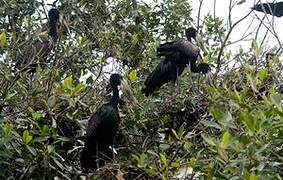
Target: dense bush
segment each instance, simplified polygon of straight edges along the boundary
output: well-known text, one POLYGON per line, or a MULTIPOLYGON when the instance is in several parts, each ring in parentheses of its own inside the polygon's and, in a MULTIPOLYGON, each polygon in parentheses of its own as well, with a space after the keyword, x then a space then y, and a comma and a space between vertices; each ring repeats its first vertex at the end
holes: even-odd
POLYGON ((144 80, 159 61, 155 51, 160 42, 180 39, 184 28, 197 24, 191 17, 192 8, 189 2, 185 0, 171 1, 167 0, 151 5, 134 0, 96 1, 74 1, 63 0, 57 3, 57 7, 67 20, 72 35, 63 35, 49 57, 49 62, 46 68, 37 67, 36 73, 16 72, 14 65, 19 61, 30 44, 39 36, 44 35, 47 29, 45 7, 41 1, 20 0, 7 3, 5 0, 0 8, 0 87, 0 179, 53 179, 57 177, 72 179, 87 176, 96 179, 177 179, 185 178, 220 179, 283 179, 283 121, 282 66, 277 53, 266 63, 263 48, 254 40, 250 49, 239 49, 233 53, 225 48, 230 32, 221 19, 207 15, 199 29, 208 51, 203 59, 215 67, 210 75, 198 75, 187 71, 179 78, 177 88, 167 84, 152 96, 147 98, 140 93, 144 80), (80 167, 79 158, 83 145, 84 135, 88 119, 97 108, 109 99, 108 77, 112 70, 121 73, 130 83, 135 96, 139 103, 139 107, 131 107, 126 104, 119 106, 122 120, 119 132, 115 139, 114 146, 117 152, 112 162, 92 173, 84 174, 80 167), (237 66, 232 66, 229 62, 234 62, 237 66))

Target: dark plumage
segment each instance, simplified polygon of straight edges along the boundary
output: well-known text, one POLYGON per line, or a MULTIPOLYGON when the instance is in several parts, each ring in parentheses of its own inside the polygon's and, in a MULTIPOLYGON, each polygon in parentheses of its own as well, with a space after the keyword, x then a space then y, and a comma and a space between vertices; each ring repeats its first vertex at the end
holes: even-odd
POLYGON ((29 47, 28 47, 23 56, 20 60, 16 63, 15 68, 21 71, 28 70, 34 71, 39 63, 41 67, 45 67, 45 66, 47 62, 48 55, 50 54, 56 43, 58 38, 58 27, 61 21, 60 12, 56 9, 51 9, 48 13, 49 20, 48 23, 48 36, 46 37, 41 37, 33 44, 29 47))
POLYGON ((209 65, 205 63, 202 63, 197 66, 196 61, 200 53, 200 49, 191 43, 191 38, 194 38, 197 42, 197 34, 195 28, 187 28, 186 33, 187 41, 173 42, 167 42, 160 45, 157 49, 157 56, 164 56, 164 58, 147 78, 145 82, 145 87, 141 90, 147 97, 151 94, 156 90, 157 90, 164 84, 171 81, 175 85, 178 76, 180 76, 187 65, 190 65, 191 71, 195 73, 207 73, 210 69, 209 65))
POLYGON ((279 17, 283 16, 283 2, 280 2, 276 3, 266 3, 258 4, 253 7, 252 8, 252 9, 260 12, 264 12, 268 14, 273 15, 277 17, 279 17))
POLYGON ((110 102, 103 105, 93 114, 88 123, 88 126, 86 130, 85 141, 85 145, 81 155, 81 164, 82 168, 86 170, 91 168, 95 169, 104 164, 106 159, 111 159, 113 154, 109 147, 112 143, 117 131, 120 122, 120 118, 118 110, 118 104, 120 100, 118 86, 123 86, 124 82, 119 74, 112 74, 110 78, 110 83, 113 94, 111 98, 110 102))

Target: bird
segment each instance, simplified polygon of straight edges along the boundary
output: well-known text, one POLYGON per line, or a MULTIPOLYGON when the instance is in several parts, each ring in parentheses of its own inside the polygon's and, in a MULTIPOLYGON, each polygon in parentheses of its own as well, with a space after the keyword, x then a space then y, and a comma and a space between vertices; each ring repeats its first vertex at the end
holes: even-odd
POLYGON ((103 166, 107 160, 112 159, 113 155, 113 151, 108 147, 112 145, 115 136, 118 130, 120 122, 120 117, 118 109, 118 105, 120 101, 119 92, 118 87, 121 87, 122 92, 125 93, 125 97, 134 105, 137 103, 128 85, 125 81, 120 74, 112 74, 110 77, 110 85, 113 93, 109 102, 101 106, 91 117, 88 122, 85 138, 85 144, 81 154, 80 160, 82 169, 86 171, 90 169, 96 169, 103 166))
POLYGON ((278 2, 276 3, 263 3, 257 4, 253 7, 251 9, 261 12, 263 12, 274 16, 279 17, 283 16, 283 2, 278 2))
POLYGON ((210 70, 210 66, 206 63, 201 63, 198 65, 196 65, 196 61, 200 54, 200 49, 191 42, 193 38, 203 50, 205 53, 206 51, 198 36, 196 29, 192 27, 187 29, 186 28, 185 32, 187 39, 186 41, 168 42, 160 45, 157 49, 157 56, 164 57, 161 61, 153 71, 146 79, 144 83, 144 87, 141 91, 147 97, 166 83, 171 81, 175 85, 177 79, 182 73, 187 65, 190 65, 190 71, 196 73, 200 73, 207 74, 210 70))
POLYGON ((59 26, 64 27, 67 31, 69 34, 69 29, 66 22, 63 17, 60 13, 58 9, 54 8, 53 8, 48 11, 48 36, 40 37, 35 41, 35 43, 28 47, 24 53, 23 54, 22 58, 19 59, 15 65, 15 69, 17 73, 20 72, 30 70, 28 71, 35 72, 36 68, 38 64, 42 67, 45 67, 47 63, 47 59, 52 50, 57 42, 59 37, 59 26))

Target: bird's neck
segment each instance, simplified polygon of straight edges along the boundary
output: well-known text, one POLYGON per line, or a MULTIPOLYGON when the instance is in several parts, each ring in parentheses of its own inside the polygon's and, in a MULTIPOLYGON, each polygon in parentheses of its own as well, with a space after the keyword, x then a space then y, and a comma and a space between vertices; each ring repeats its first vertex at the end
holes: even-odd
POLYGON ((57 40, 58 36, 57 23, 57 21, 50 21, 49 24, 48 35, 51 36, 54 41, 57 40))
POLYGON ((117 106, 119 102, 119 91, 117 86, 113 86, 115 87, 112 87, 112 90, 113 94, 110 101, 110 104, 117 106))

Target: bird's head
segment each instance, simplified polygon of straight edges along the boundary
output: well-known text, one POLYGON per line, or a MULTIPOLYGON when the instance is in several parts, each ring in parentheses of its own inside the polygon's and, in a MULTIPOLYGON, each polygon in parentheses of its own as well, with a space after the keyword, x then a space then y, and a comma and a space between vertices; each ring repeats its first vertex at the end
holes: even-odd
POLYGON ((189 41, 192 39, 190 38, 196 39, 197 34, 197 30, 195 28, 191 27, 189 29, 188 27, 185 31, 186 36, 189 41))
POLYGON ((132 92, 130 87, 126 80, 124 80, 124 79, 121 75, 116 73, 117 74, 112 74, 110 77, 110 84, 112 88, 117 87, 122 91, 123 98, 124 97, 125 97, 125 101, 130 104, 134 106, 136 106, 138 103, 132 92))
POLYGON ((57 9, 53 8, 54 9, 50 9, 48 13, 49 21, 58 22, 60 18, 60 13, 57 9))
POLYGON ((121 75, 119 74, 112 74, 110 77, 110 83, 111 87, 121 86, 119 85, 121 85, 122 78, 123 79, 121 75))
POLYGON ((192 40, 190 39, 194 39, 196 42, 198 47, 201 48, 204 54, 207 54, 207 51, 204 46, 203 42, 201 38, 198 34, 196 29, 192 27, 189 27, 191 28, 187 28, 185 31, 185 34, 189 42, 190 41, 192 40))
POLYGON ((53 8, 49 10, 48 15, 49 20, 52 25, 54 24, 58 25, 59 28, 61 32, 65 32, 66 34, 70 34, 70 32, 69 27, 67 22, 63 16, 59 11, 58 9, 54 8, 53 8))
POLYGON ((198 65, 198 69, 200 73, 205 74, 206 74, 211 71, 211 68, 209 64, 205 63, 201 63, 198 65))

